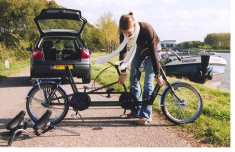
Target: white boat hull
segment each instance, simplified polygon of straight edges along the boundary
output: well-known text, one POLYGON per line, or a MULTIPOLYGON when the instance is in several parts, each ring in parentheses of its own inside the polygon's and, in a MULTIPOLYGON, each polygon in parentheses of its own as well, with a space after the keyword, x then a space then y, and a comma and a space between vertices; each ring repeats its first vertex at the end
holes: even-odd
POLYGON ((198 56, 192 57, 188 56, 186 57, 182 57, 182 60, 180 61, 176 59, 169 58, 170 62, 166 63, 163 67, 166 72, 167 75, 172 76, 181 77, 185 77, 189 79, 191 81, 198 83, 204 83, 208 81, 212 81, 214 82, 218 81, 217 84, 220 84, 221 79, 225 70, 225 67, 227 63, 227 61, 223 58, 211 55, 212 56, 206 55, 201 55, 203 56, 198 56))

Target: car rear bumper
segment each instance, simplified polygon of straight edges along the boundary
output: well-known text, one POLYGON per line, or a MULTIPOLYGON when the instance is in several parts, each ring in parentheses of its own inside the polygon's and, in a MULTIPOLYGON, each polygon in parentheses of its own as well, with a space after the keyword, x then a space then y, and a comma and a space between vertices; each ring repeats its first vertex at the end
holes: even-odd
MULTIPOLYGON (((66 77, 66 73, 64 69, 63 70, 59 69, 52 69, 54 68, 50 65, 34 65, 32 66, 31 67, 31 76, 32 78, 49 77, 66 77)), ((83 64, 79 65, 73 65, 73 69, 71 69, 72 75, 75 77, 82 78, 87 76, 90 75, 91 69, 91 68, 90 64, 83 64)))

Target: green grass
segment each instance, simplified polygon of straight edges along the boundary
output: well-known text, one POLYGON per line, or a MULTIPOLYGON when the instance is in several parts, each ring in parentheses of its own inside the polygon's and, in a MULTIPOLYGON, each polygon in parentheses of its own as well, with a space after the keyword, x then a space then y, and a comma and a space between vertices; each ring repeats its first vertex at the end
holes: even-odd
POLYGON ((9 69, 5 69, 4 64, 0 63, 0 81, 1 81, 9 76, 19 72, 23 69, 27 67, 29 67, 30 63, 29 65, 29 61, 22 61, 18 62, 10 63, 9 69))
POLYGON ((94 58, 100 56, 105 56, 107 54, 104 52, 95 52, 93 53, 92 51, 91 56, 91 58, 94 58))
POLYGON ((212 52, 225 53, 230 53, 232 51, 228 50, 213 50, 212 52))
MULTIPOLYGON (((200 92, 202 96, 204 105, 201 116, 193 123, 178 125, 184 131, 194 134, 194 138, 198 140, 203 143, 211 144, 215 146, 224 147, 229 147, 230 145, 230 92, 226 91, 216 88, 208 87, 202 84, 193 83, 189 81, 185 80, 180 81, 186 82, 196 87, 200 92)), ((97 80, 100 83, 105 85, 106 84, 117 81, 118 77, 116 73, 114 68, 110 68, 102 74, 101 74, 97 80)), ((93 60, 92 63, 92 78, 94 79, 98 74, 100 72, 110 64, 106 63, 97 65, 93 60)), ((158 106, 158 97, 153 106, 155 110, 162 114, 158 106)), ((114 85, 115 90, 123 90, 121 85, 114 85)), ((171 82, 178 80, 177 78, 168 77, 168 80, 171 82)), ((114 63, 118 60, 118 56, 111 61, 114 63)), ((129 86, 128 77, 125 84, 129 86)), ((142 76, 141 81, 143 85, 143 78, 142 76)), ((160 91, 163 89, 162 87, 160 91)))
POLYGON ((213 88, 207 87, 203 85, 192 83, 190 84, 192 84, 199 90, 202 96, 204 105, 202 113, 200 117, 196 122, 191 124, 187 124, 187 126, 183 128, 188 131, 195 132, 196 138, 200 139, 205 142, 213 144, 217 146, 222 146, 226 147, 230 146, 230 92, 228 91, 221 90, 217 88, 213 88))

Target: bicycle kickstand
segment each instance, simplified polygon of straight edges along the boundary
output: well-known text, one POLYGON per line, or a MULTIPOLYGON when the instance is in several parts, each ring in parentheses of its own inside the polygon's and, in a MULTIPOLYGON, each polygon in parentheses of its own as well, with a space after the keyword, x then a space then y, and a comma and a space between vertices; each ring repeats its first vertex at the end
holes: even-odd
POLYGON ((74 119, 77 119, 77 115, 79 115, 79 116, 82 120, 83 123, 84 121, 84 120, 81 115, 78 111, 79 110, 76 110, 76 114, 75 115, 73 114, 70 116, 74 119))
POLYGON ((119 116, 122 118, 126 118, 126 109, 124 109, 124 111, 122 115, 119 116))

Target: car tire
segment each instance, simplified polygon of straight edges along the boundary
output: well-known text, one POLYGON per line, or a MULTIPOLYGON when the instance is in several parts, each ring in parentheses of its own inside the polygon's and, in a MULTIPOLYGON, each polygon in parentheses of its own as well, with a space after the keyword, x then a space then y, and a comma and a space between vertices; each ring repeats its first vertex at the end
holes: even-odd
POLYGON ((87 76, 82 78, 82 82, 85 84, 87 84, 91 82, 91 75, 87 75, 87 76))

